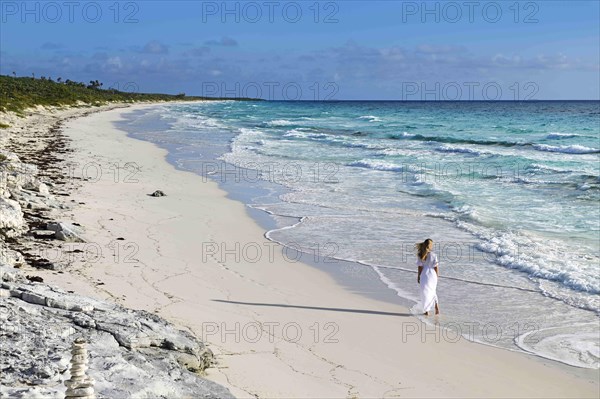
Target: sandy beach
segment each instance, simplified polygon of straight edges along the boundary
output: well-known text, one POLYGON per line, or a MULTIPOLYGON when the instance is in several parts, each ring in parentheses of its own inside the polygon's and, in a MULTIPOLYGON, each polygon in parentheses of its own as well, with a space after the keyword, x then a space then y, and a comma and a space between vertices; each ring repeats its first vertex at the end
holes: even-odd
POLYGON ((228 388, 237 397, 569 397, 597 397, 599 390, 598 371, 575 368, 536 357, 473 343, 424 324, 399 305, 368 298, 344 289, 329 274, 300 262, 290 262, 280 247, 264 239, 264 231, 248 214, 245 205, 228 198, 216 183, 189 172, 178 170, 164 159, 167 152, 150 143, 133 139, 113 126, 123 113, 153 105, 136 105, 93 114, 65 123, 64 133, 71 139, 73 175, 89 177, 71 196, 79 204, 65 215, 65 220, 82 224, 88 248, 100 249, 96 257, 76 257, 71 269, 64 274, 48 271, 39 272, 45 281, 80 294, 116 302, 123 306, 153 312, 199 336, 215 354, 218 364, 208 370, 208 378, 228 388), (156 190, 164 191, 165 197, 148 196, 156 190))

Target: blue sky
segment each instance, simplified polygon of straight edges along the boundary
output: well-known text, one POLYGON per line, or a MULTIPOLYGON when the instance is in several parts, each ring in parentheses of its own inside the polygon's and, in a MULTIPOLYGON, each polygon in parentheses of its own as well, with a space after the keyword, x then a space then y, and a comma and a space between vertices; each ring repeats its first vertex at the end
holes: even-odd
POLYGON ((304 1, 65 1, 27 2, 2 0, 0 4, 0 73, 21 76, 48 76, 81 81, 100 80, 104 85, 130 91, 180 93, 238 97, 244 95, 269 99, 387 99, 410 100, 535 99, 600 99, 600 1, 304 1))

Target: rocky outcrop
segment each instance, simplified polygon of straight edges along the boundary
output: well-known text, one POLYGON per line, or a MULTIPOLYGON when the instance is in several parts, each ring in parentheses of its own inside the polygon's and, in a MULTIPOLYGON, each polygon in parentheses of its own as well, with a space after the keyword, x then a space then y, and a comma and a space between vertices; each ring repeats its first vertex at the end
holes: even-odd
POLYGON ((17 237, 29 231, 29 224, 26 217, 26 213, 30 213, 30 219, 37 217, 51 218, 57 210, 66 208, 50 193, 48 185, 38 179, 38 171, 37 166, 21 162, 17 154, 0 149, 0 234, 5 237, 17 237))
POLYGON ((53 222, 46 225, 46 229, 54 232, 54 237, 59 240, 63 241, 74 242, 86 242, 81 236, 83 232, 82 228, 71 223, 61 222, 53 222))
POLYGON ((131 397, 203 397, 226 398, 232 397, 228 390, 202 378, 199 374, 213 362, 212 352, 191 334, 177 329, 158 316, 144 311, 127 309, 117 305, 65 292, 57 288, 40 283, 31 283, 17 269, 0 266, 1 281, 0 296, 0 338, 3 343, 0 347, 0 382, 2 386, 1 397, 64 397, 66 389, 65 382, 74 376, 69 372, 71 343, 78 337, 88 341, 89 357, 88 375, 95 380, 95 391, 98 398, 131 397))
POLYGON ((20 204, 16 201, 9 199, 0 197, 0 228, 6 236, 10 237, 20 235, 26 230, 26 226, 24 220, 20 204))
MULTIPOLYGON (((54 270, 58 266, 39 256, 48 245, 35 239, 40 237, 38 230, 52 224, 45 221, 57 218, 60 210, 68 207, 50 193, 49 187, 53 184, 49 182, 42 182, 38 176, 38 168, 34 165, 23 163, 16 154, 5 150, 0 150, 0 259, 5 264, 18 267, 27 264, 34 267, 40 267, 54 270)), ((67 241, 80 242, 79 230, 66 223, 53 223, 54 231, 50 231, 50 238, 67 241)))

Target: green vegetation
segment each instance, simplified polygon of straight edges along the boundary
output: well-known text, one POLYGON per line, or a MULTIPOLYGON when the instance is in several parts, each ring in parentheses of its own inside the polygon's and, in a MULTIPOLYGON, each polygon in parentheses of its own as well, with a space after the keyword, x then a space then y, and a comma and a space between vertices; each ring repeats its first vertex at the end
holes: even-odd
POLYGON ((10 125, 3 123, 0 122, 0 129, 5 129, 10 127, 10 125))
MULTIPOLYGON (((63 81, 60 77, 56 81, 43 77, 39 79, 32 77, 14 77, 0 75, 0 112, 13 111, 20 114, 24 109, 38 105, 47 106, 61 106, 76 105, 79 101, 91 106, 99 106, 111 102, 169 101, 220 100, 232 100, 232 98, 224 98, 187 96, 183 93, 175 95, 144 93, 131 93, 110 89, 101 89, 102 84, 97 80, 92 81, 87 85, 83 83, 69 80, 63 81)), ((242 98, 237 100, 256 100, 242 98)))

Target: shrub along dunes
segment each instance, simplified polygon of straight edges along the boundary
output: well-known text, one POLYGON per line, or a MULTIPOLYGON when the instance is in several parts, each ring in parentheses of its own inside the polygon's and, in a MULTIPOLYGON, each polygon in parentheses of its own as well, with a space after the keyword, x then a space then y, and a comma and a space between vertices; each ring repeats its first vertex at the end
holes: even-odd
MULTIPOLYGON (((150 102, 173 101, 222 100, 230 100, 234 98, 187 96, 182 93, 177 95, 149 93, 126 92, 113 89, 102 89, 103 84, 97 80, 91 81, 87 84, 70 80, 63 80, 57 77, 56 81, 45 77, 36 78, 32 77, 16 77, 0 75, 0 112, 12 111, 21 114, 22 110, 40 105, 45 106, 98 106, 114 102, 150 102)), ((248 98, 236 98, 236 100, 255 100, 248 98)))

